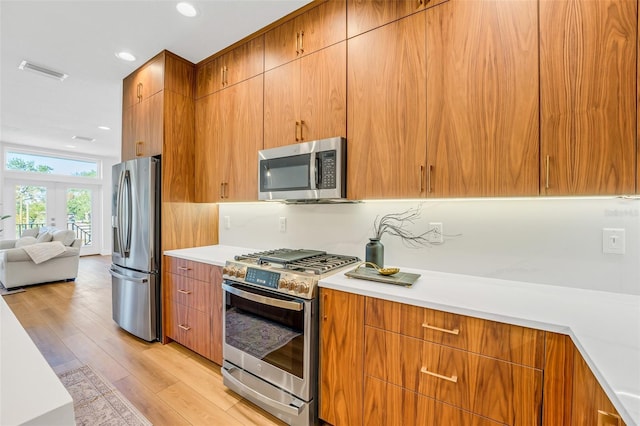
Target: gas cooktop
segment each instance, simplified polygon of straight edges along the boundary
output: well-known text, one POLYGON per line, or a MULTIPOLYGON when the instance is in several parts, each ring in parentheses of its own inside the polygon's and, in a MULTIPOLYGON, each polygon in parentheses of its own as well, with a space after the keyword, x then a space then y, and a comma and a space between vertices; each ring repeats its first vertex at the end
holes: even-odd
POLYGON ((223 278, 234 281, 270 290, 306 298, 315 297, 317 284, 319 279, 337 272, 350 265, 360 262, 360 258, 353 256, 329 254, 323 251, 304 249, 274 249, 253 253, 234 256, 234 261, 227 261, 223 271, 223 278))

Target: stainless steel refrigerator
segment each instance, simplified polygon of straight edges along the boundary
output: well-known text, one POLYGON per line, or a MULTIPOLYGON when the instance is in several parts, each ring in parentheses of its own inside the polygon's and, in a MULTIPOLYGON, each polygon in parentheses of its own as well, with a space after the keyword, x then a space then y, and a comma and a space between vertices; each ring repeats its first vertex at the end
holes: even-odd
POLYGON ((148 342, 161 338, 160 300, 160 159, 155 157, 147 157, 128 161, 114 165, 112 169, 113 190, 112 195, 112 232, 113 240, 112 263, 110 270, 112 277, 112 315, 114 320, 121 328, 148 342))

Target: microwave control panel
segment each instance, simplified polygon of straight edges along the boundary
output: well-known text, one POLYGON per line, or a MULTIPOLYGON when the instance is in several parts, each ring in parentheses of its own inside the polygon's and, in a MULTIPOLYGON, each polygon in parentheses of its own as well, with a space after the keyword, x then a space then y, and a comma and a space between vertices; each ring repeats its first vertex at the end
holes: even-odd
POLYGON ((317 153, 317 157, 319 166, 319 169, 316 171, 318 175, 317 184, 317 189, 332 189, 336 188, 336 150, 330 150, 317 153))

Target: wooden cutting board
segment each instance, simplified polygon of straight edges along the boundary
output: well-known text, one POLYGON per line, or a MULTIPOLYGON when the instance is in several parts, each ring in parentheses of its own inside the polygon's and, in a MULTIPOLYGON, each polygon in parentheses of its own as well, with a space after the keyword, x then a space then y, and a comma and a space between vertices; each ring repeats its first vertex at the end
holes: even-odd
POLYGON ((401 271, 393 275, 387 276, 382 275, 373 268, 360 267, 344 273, 347 277, 366 280, 390 284, 405 286, 412 286, 421 275, 420 274, 408 273, 401 271))

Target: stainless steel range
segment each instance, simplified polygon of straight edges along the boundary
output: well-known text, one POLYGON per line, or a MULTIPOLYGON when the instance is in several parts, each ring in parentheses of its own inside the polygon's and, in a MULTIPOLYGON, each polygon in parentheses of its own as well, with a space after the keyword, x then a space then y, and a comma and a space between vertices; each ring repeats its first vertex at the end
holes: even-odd
POLYGON ((322 251, 308 250, 278 249, 237 256, 234 261, 227 261, 223 271, 224 310, 223 321, 223 381, 226 386, 291 425, 309 425, 317 423, 318 319, 318 281, 360 261, 357 257, 328 254, 322 251))

